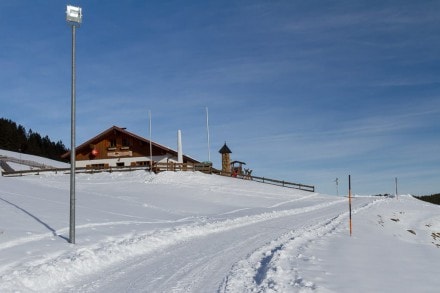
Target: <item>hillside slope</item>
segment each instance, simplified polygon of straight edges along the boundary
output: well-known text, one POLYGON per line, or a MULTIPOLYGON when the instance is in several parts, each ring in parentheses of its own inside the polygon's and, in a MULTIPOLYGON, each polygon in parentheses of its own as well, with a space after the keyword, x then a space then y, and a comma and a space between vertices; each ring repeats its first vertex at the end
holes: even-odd
POLYGON ((440 238, 439 211, 438 206, 430 205, 407 196, 391 199, 368 197, 356 197, 353 201, 354 215, 354 235, 350 237, 347 230, 347 198, 328 196, 236 179, 190 172, 151 174, 141 171, 126 173, 77 174, 77 194, 76 245, 69 244, 69 175, 49 174, 18 177, 0 177, 0 292, 7 292, 201 292, 253 292, 257 291, 290 292, 311 291, 332 292, 407 292, 408 288, 422 292, 434 292, 440 285, 438 278, 428 277, 440 272, 438 267, 440 238))

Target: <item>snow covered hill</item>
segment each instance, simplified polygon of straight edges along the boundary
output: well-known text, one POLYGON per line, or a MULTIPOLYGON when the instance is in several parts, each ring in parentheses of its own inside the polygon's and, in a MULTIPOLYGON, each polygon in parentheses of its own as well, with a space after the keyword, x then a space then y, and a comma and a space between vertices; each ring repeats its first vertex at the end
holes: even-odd
POLYGON ((143 171, 124 173, 77 174, 77 192, 76 245, 69 244, 69 175, 49 173, 19 177, 0 177, 0 292, 438 292, 440 281, 437 277, 440 272, 440 208, 405 195, 398 198, 358 197, 353 198, 353 237, 348 236, 348 198, 324 195, 236 179, 190 172, 167 172, 156 175, 143 171))

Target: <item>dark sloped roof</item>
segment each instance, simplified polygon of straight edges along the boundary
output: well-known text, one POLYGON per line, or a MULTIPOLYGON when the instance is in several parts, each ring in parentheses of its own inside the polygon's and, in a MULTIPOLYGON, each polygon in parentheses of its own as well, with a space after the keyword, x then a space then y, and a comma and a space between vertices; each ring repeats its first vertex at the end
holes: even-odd
POLYGON ((224 145, 219 151, 219 153, 224 154, 228 153, 232 153, 231 151, 226 144, 226 141, 224 145))
MULTIPOLYGON (((128 131, 124 128, 119 127, 115 126, 113 126, 80 145, 75 148, 76 152, 78 152, 84 148, 88 148, 90 144, 104 137, 109 133, 113 131, 117 131, 118 132, 123 133, 136 139, 144 142, 149 145, 150 141, 150 140, 144 138, 128 131)), ((169 148, 159 144, 152 141, 151 140, 152 145, 164 150, 168 153, 177 156, 177 151, 173 150, 169 148)), ((198 161, 188 156, 184 155, 183 156, 184 159, 191 162, 198 163, 198 161)), ((70 151, 67 152, 61 156, 62 158, 66 158, 70 156, 70 151)))

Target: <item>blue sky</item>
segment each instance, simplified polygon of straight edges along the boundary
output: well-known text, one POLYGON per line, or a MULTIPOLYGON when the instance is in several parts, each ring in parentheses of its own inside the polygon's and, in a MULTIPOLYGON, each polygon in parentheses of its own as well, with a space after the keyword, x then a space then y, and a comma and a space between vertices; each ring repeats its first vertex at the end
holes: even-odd
POLYGON ((427 194, 440 192, 440 1, 239 1, 117 1, 1 0, 0 5, 0 115, 70 147, 70 61, 71 31, 65 20, 65 4, 82 6, 84 15, 83 24, 77 31, 77 145, 115 124, 148 138, 148 109, 152 112, 152 136, 154 141, 176 149, 177 130, 181 128, 185 154, 202 161, 208 159, 205 118, 205 107, 209 108, 211 159, 216 167, 221 167, 218 151, 226 141, 232 152, 232 159, 246 162, 255 175, 314 185, 320 193, 336 194, 335 178, 339 178, 340 193, 347 193, 347 176, 352 175, 352 191, 357 194, 394 193, 394 177, 399 177, 399 193, 427 194))

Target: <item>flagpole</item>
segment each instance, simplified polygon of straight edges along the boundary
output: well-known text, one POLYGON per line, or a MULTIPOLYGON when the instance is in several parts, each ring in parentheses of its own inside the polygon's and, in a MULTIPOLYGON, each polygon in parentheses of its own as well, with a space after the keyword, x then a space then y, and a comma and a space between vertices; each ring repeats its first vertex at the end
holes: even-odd
POLYGON ((210 153, 210 139, 209 122, 209 118, 208 107, 206 107, 206 119, 207 135, 208 151, 208 162, 211 162, 210 153))
POLYGON ((351 182, 351 175, 349 175, 349 222, 350 236, 352 236, 352 205, 351 203, 352 199, 351 182))
POLYGON ((150 174, 152 171, 153 167, 153 163, 152 146, 152 131, 151 112, 150 110, 148 111, 149 115, 149 144, 150 162, 150 174))

